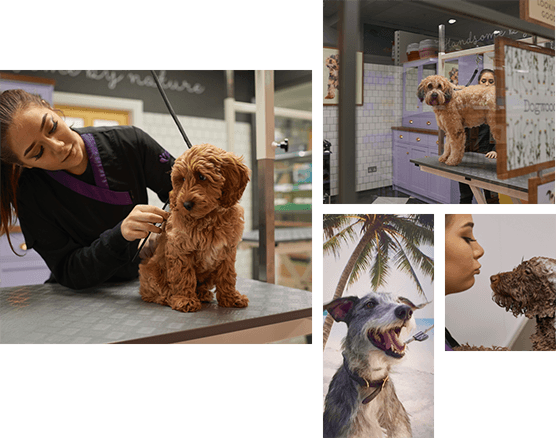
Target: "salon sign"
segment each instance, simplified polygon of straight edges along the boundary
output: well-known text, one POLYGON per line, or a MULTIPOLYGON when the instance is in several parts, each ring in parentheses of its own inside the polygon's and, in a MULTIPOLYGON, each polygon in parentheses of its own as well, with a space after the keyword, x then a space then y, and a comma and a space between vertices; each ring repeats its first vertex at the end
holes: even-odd
POLYGON ((555 0, 520 0, 520 18, 524 20, 544 26, 553 29, 555 28, 555 0))

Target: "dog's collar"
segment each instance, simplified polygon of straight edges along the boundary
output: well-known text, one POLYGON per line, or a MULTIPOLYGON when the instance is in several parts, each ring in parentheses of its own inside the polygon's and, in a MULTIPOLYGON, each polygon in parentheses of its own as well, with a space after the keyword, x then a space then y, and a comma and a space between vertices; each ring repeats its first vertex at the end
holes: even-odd
POLYGON ((349 369, 345 355, 344 356, 343 366, 347 373, 350 378, 356 382, 362 387, 367 388, 376 388, 371 394, 362 400, 363 405, 368 403, 378 396, 379 393, 381 392, 389 378, 388 374, 384 379, 373 381, 369 381, 349 369))

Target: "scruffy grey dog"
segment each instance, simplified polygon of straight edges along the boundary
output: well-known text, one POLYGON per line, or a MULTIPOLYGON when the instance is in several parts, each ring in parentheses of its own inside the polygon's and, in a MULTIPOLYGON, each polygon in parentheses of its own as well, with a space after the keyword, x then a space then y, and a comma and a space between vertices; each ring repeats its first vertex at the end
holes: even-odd
POLYGON ((353 297, 338 298, 324 307, 337 322, 345 322, 348 326, 348 331, 343 343, 343 364, 337 371, 331 381, 325 401, 325 408, 323 416, 324 438, 353 437, 382 438, 385 431, 387 437, 404 438, 412 436, 410 422, 407 412, 397 397, 393 383, 389 378, 390 369, 405 355, 406 346, 403 340, 409 338, 409 334, 415 327, 413 316, 413 310, 420 308, 404 298, 385 293, 372 293, 362 298, 353 297))

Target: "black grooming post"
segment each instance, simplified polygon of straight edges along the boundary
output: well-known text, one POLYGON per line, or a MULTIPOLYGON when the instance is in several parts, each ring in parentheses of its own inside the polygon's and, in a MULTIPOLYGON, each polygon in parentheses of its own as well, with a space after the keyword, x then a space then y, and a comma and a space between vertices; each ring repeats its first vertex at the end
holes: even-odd
POLYGON ((187 136, 173 109, 165 93, 155 72, 151 70, 151 72, 164 101, 170 113, 178 127, 178 128, 184 139, 188 147, 191 149, 192 145, 187 136))
MULTIPOLYGON (((187 136, 168 99, 156 74, 153 69, 151 72, 159 90, 166 105, 179 130, 187 145, 189 148, 193 147, 187 136)), ((147 236, 141 245, 138 249, 131 262, 133 263, 149 238, 151 233, 149 232, 147 236)), ((169 204, 169 200, 164 204, 163 209, 169 204)))

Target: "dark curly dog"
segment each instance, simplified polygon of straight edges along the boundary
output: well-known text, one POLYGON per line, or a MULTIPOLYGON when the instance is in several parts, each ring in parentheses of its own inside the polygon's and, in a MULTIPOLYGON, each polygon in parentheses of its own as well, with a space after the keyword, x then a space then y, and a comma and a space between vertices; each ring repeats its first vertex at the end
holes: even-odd
POLYGON ((555 320, 556 288, 556 259, 544 257, 535 257, 527 261, 524 261, 511 272, 506 272, 491 276, 491 287, 494 293, 493 300, 500 306, 511 312, 516 316, 523 315, 531 319, 535 317, 537 322, 536 331, 531 337, 534 350, 556 350, 555 320))

